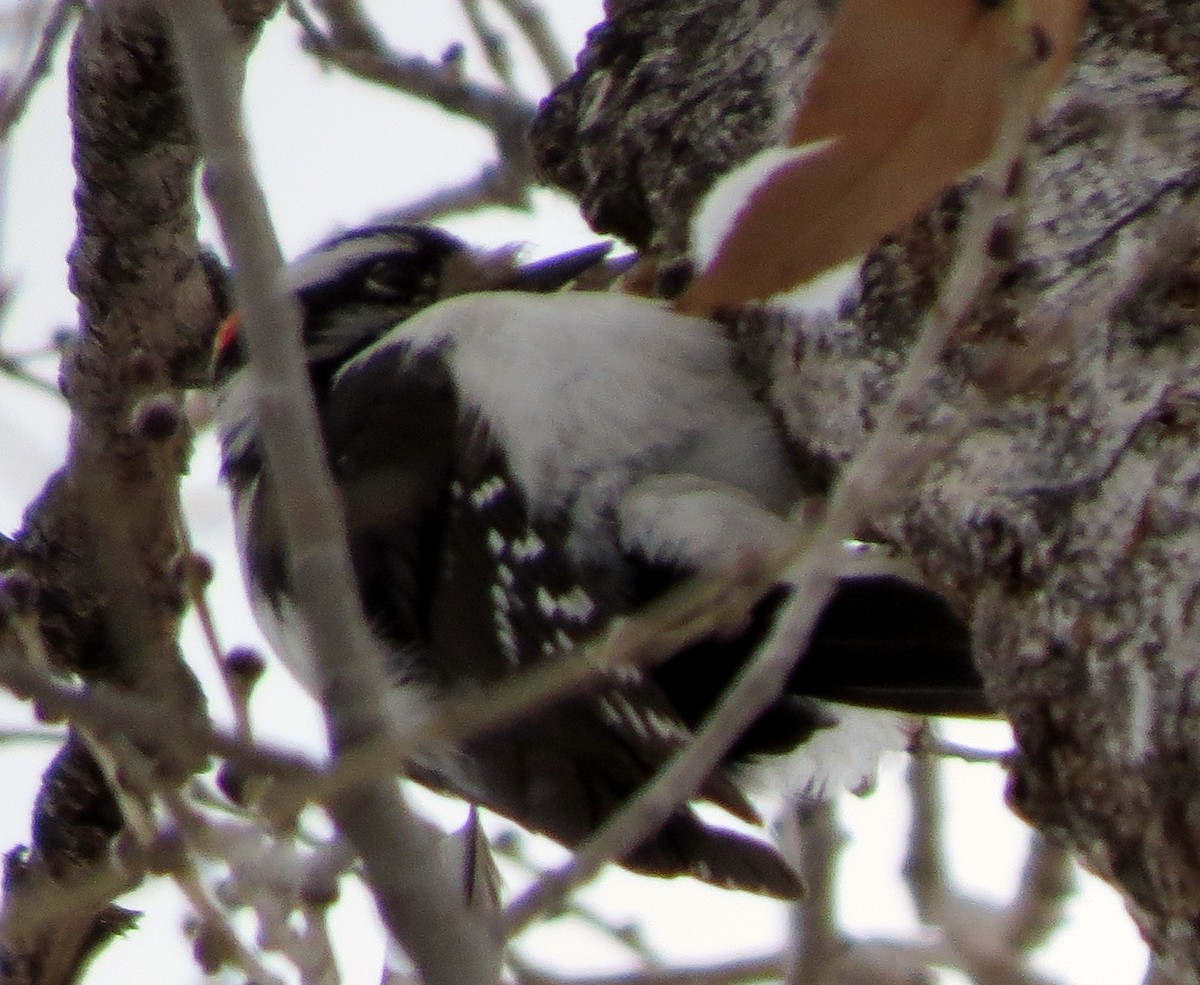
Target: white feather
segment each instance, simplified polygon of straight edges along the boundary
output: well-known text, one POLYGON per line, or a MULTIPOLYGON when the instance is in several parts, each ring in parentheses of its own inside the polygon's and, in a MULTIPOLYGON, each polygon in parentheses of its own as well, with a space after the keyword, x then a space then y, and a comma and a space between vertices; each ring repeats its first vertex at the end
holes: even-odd
POLYGON ((698 571, 712 573, 731 568, 747 551, 764 552, 777 543, 786 532, 786 522, 745 491, 689 475, 666 474, 647 477, 632 487, 619 503, 617 518, 622 547, 653 562, 681 562, 698 571))
POLYGON ((834 141, 830 138, 797 147, 769 147, 759 152, 719 179, 706 194, 693 216, 690 234, 691 255, 698 269, 705 270, 717 256, 721 247, 747 206, 754 192, 769 181, 774 174, 785 165, 812 157, 830 147, 834 141))
POLYGON ((795 313, 838 312, 855 306, 861 294, 861 269, 863 257, 858 256, 835 267, 829 268, 789 291, 777 295, 772 298, 772 305, 795 313))
POLYGON ((821 702, 839 720, 836 725, 818 731, 813 737, 784 756, 765 760, 754 769, 760 784, 818 800, 831 798, 844 790, 861 791, 873 785, 881 756, 886 752, 908 750, 920 720, 895 713, 821 702))
POLYGON ((407 252, 416 255, 421 246, 414 236, 400 229, 389 227, 380 227, 369 234, 363 232, 325 244, 298 257, 289 264, 284 277, 287 288, 293 291, 317 284, 336 281, 337 277, 357 264, 387 254, 407 252))
POLYGON ((232 374, 217 390, 213 412, 222 443, 223 456, 225 460, 236 460, 244 456, 257 436, 255 383, 252 368, 247 366, 232 374))

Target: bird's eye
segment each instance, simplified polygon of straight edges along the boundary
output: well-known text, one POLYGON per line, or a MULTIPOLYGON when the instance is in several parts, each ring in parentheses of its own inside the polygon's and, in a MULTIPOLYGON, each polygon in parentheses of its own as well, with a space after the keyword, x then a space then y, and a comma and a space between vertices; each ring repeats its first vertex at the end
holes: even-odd
POLYGON ((389 299, 404 297, 413 294, 418 284, 411 265, 388 259, 375 261, 367 268, 363 276, 363 287, 367 292, 380 298, 389 299))
POLYGON ((410 257, 403 260, 393 259, 377 260, 368 267, 363 275, 362 287, 365 292, 376 300, 390 302, 399 302, 420 306, 432 303, 437 297, 438 284, 435 272, 415 263, 410 257))

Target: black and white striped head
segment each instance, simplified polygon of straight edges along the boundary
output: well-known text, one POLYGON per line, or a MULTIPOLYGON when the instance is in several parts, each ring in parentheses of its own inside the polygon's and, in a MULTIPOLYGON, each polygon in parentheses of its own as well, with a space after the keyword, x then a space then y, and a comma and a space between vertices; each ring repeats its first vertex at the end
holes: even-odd
MULTIPOLYGON (((605 258, 609 245, 599 244, 531 264, 518 265, 515 250, 508 248, 491 251, 473 249, 456 237, 428 226, 374 225, 340 234, 299 258, 289 267, 288 280, 304 311, 303 333, 307 360, 318 399, 334 373, 352 357, 417 312, 441 300, 462 294, 495 290, 551 291, 563 287, 605 258)), ((219 386, 244 364, 235 315, 224 325, 216 343, 214 381, 219 386)))

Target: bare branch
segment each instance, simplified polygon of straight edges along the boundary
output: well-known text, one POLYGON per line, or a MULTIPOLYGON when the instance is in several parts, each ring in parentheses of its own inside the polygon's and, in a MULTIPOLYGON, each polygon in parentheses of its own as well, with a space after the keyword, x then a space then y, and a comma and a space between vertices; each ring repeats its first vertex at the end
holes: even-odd
POLYGON ((847 941, 838 928, 835 904, 837 858, 844 843, 844 836, 838 827, 833 803, 827 802, 813 805, 796 804, 788 811, 790 830, 784 840, 789 847, 788 856, 802 874, 807 891, 806 897, 793 904, 791 927, 792 945, 790 949, 792 958, 786 979, 792 985, 823 985, 837 981, 835 972, 847 950, 847 941))
MULTIPOLYGON (((484 168, 476 178, 432 194, 393 213, 406 221, 421 222, 490 205, 529 209, 529 190, 536 180, 527 140, 535 106, 520 97, 503 65, 504 38, 486 21, 477 2, 463 0, 464 7, 499 75, 506 80, 507 90, 497 90, 466 78, 460 60, 448 56, 438 63, 392 50, 359 4, 353 0, 326 0, 316 4, 330 26, 324 30, 300 0, 288 0, 288 11, 301 28, 304 46, 309 52, 365 80, 373 81, 477 122, 494 132, 499 154, 497 162, 484 168)), ((548 35, 531 41, 540 51, 552 42, 535 10, 524 10, 518 23, 522 28, 548 35)))
POLYGON ((537 56, 550 84, 556 86, 562 83, 570 76, 572 69, 570 59, 551 29, 539 4, 526 0, 497 0, 517 25, 537 56))
POLYGON ((1064 922, 1066 904, 1077 891, 1075 861, 1071 852, 1035 831, 1031 835, 1027 859, 1017 891, 1005 915, 1007 925, 1005 935, 1015 950, 1029 952, 1041 946, 1064 922))
POLYGON ((310 17, 301 20, 305 49, 361 78, 382 84, 482 124, 495 133, 501 146, 516 149, 522 146, 535 110, 534 105, 509 93, 466 80, 456 70, 416 55, 408 55, 388 49, 376 29, 365 20, 356 4, 326 2, 323 6, 331 25, 330 34, 321 33, 310 17))
POLYGON ((940 928, 947 955, 945 962, 963 970, 983 985, 1000 985, 1039 980, 1029 968, 1029 951, 1040 945, 1061 922, 1063 904, 1073 888, 1073 863, 1069 853, 1049 845, 1036 833, 1031 834, 1029 856, 1019 889, 1008 907, 985 906, 972 900, 953 888, 944 865, 947 837, 942 811, 941 762, 929 757, 913 757, 909 770, 912 812, 904 874, 921 922, 940 928))
POLYGON ((491 68, 510 92, 517 92, 511 55, 508 49, 507 40, 501 32, 488 22, 483 10, 482 0, 460 0, 460 4, 491 68))
POLYGON ((521 985, 739 985, 743 983, 778 980, 784 975, 786 962, 784 955, 770 954, 699 967, 688 968, 684 967, 666 968, 615 975, 562 977, 540 973, 527 967, 521 971, 521 985))
MULTIPOLYGON (((161 481, 164 468, 174 481, 182 470, 189 442, 185 427, 153 440, 135 426, 133 407, 150 391, 172 400, 181 388, 201 380, 215 318, 207 279, 200 265, 190 191, 196 160, 187 117, 154 6, 139 0, 104 0, 85 9, 72 51, 70 74, 77 177, 78 236, 70 258, 72 283, 84 322, 61 367, 63 390, 73 414, 67 463, 32 506, 5 563, 21 568, 54 666, 135 694, 179 727, 204 721, 202 698, 175 645, 182 601, 171 571, 177 545, 171 523, 178 483, 161 481)), ((14 931, 22 920, 39 920, 38 896, 48 887, 104 886, 111 896, 109 848, 123 822, 101 771, 74 738, 45 777, 34 826, 34 843, 9 881, 1 924, 4 958, 39 985, 55 985, 76 975, 82 961, 123 926, 103 895, 88 891, 86 903, 60 922, 44 915, 28 934, 14 931)), ((183 777, 204 761, 194 750, 177 749, 159 764, 165 776, 183 777)), ((171 726, 144 737, 147 749, 160 750, 171 726)), ((48 58, 54 31, 44 36, 43 57, 48 58)), ((131 873, 120 873, 119 888, 126 888, 131 873)))
POLYGON ((397 209, 386 212, 381 217, 395 222, 418 224, 431 222, 450 215, 468 212, 490 206, 501 206, 528 211, 531 205, 529 193, 530 181, 528 174, 509 166, 508 162, 503 159, 496 163, 484 166, 476 177, 453 187, 446 188, 397 209))
POLYGON ((82 0, 56 0, 43 27, 36 49, 22 77, 14 81, 10 78, 0 79, 0 144, 5 141, 13 127, 22 116, 37 86, 51 71, 53 52, 65 34, 71 21, 71 15, 82 10, 84 6, 82 0))

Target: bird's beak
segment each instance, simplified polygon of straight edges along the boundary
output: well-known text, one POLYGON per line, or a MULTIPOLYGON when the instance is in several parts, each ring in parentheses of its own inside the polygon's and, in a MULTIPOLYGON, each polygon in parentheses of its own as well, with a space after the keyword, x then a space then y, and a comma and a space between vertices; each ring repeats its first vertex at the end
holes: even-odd
POLYGON ((467 293, 486 291, 520 291, 539 293, 556 291, 582 279, 581 285, 593 289, 604 289, 618 274, 605 275, 611 264, 604 263, 612 244, 600 243, 527 264, 520 264, 516 259, 517 247, 508 247, 493 251, 470 251, 447 259, 442 268, 439 297, 445 298, 467 293))
POLYGON ((566 253, 520 266, 512 270, 510 283, 499 285, 502 289, 513 289, 531 292, 550 292, 563 288, 603 263, 613 247, 611 243, 598 243, 566 253))

